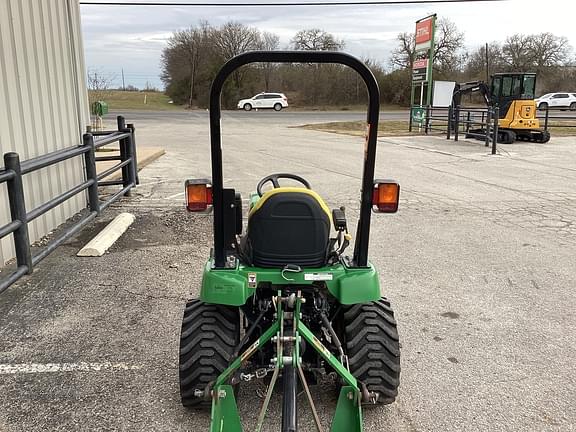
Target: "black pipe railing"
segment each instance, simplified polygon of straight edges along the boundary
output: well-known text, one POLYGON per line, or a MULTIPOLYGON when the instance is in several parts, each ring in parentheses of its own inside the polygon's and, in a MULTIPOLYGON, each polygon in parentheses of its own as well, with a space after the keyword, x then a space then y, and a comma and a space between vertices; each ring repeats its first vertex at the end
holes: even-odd
POLYGON ((424 116, 419 123, 424 129, 424 133, 428 135, 431 132, 438 132, 446 135, 446 139, 450 139, 459 140, 460 133, 464 132, 466 137, 471 137, 484 140, 487 148, 492 142, 492 148, 491 153, 496 155, 496 146, 498 134, 498 126, 499 112, 498 107, 492 108, 463 107, 461 106, 451 107, 430 107, 432 106, 422 107, 416 106, 411 108, 410 115, 409 129, 411 132, 414 127, 413 114, 416 110, 425 110, 424 116), (480 116, 480 120, 476 119, 480 116))
POLYGON ((551 107, 547 106, 537 110, 537 114, 538 114, 544 111, 544 115, 537 115, 537 118, 544 121, 544 125, 543 127, 545 131, 551 128, 556 128, 560 127, 565 128, 576 128, 576 113, 569 108, 565 107, 551 107), (567 114, 549 115, 552 113, 566 112, 567 111, 571 114, 567 114), (574 124, 566 123, 574 120, 574 124), (551 121, 555 123, 550 124, 551 121))
POLYGON ((448 108, 433 107, 429 106, 424 107, 418 106, 414 106, 410 108, 409 129, 411 133, 417 124, 419 130, 423 130, 425 134, 428 134, 435 131, 444 134, 447 132, 448 119, 449 117, 448 112, 448 108), (414 112, 424 113, 420 118, 420 121, 414 122, 414 112))
POLYGON ((137 183, 137 164, 134 134, 135 129, 133 125, 126 125, 123 116, 117 116, 118 129, 114 131, 102 131, 84 134, 82 145, 53 152, 21 162, 18 153, 12 152, 4 154, 4 168, 0 170, 0 183, 6 183, 7 187, 11 221, 0 227, 0 239, 12 234, 16 256, 16 269, 0 281, 0 294, 24 275, 32 273, 34 267, 60 245, 78 232, 105 209, 122 196, 129 195, 130 191, 137 183), (22 176, 82 155, 84 156, 85 180, 67 191, 43 203, 31 211, 27 211, 22 176), (29 239, 28 223, 41 216, 76 195, 87 190, 88 207, 82 218, 62 232, 40 251, 33 255, 29 239), (119 143, 120 156, 112 156, 96 157, 96 149, 115 142, 119 143), (106 200, 100 201, 98 186, 122 185, 122 189, 116 192, 106 200), (96 161, 120 160, 120 163, 98 174, 96 168, 96 161), (123 170, 121 180, 100 181, 119 170, 123 170))

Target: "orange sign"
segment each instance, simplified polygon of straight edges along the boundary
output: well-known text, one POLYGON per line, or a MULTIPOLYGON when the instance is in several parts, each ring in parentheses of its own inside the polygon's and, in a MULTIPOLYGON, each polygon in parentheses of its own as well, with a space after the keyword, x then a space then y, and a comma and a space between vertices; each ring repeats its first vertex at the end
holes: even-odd
POLYGON ((415 40, 416 44, 424 43, 430 41, 432 37, 432 17, 416 23, 416 36, 415 40))

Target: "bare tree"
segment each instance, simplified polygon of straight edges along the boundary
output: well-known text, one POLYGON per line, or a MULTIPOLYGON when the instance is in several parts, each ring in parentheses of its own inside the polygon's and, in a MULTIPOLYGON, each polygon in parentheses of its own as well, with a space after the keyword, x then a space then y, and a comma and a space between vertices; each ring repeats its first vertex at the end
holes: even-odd
POLYGON ((517 34, 507 38, 505 43, 503 44, 502 49, 503 59, 509 71, 526 71, 531 68, 532 62, 532 58, 530 50, 531 48, 531 37, 527 35, 517 34))
POLYGON ((291 43, 293 49, 297 50, 334 51, 343 49, 345 45, 343 41, 338 39, 331 34, 323 30, 315 28, 313 29, 302 30, 296 33, 296 35, 292 38, 291 43))
POLYGON ((391 62, 392 65, 402 69, 406 68, 411 69, 414 62, 415 52, 415 37, 414 33, 403 32, 397 35, 397 39, 399 43, 398 47, 392 51, 391 62))
MULTIPOLYGON (((267 32, 263 32, 260 36, 256 47, 260 50, 264 50, 269 51, 277 50, 279 46, 279 36, 273 33, 267 32)), ((260 66, 262 70, 262 75, 264 80, 265 86, 265 90, 267 93, 270 89, 270 84, 271 78, 274 72, 278 68, 272 63, 262 63, 260 66)))
MULTIPOLYGON (((231 21, 219 28, 215 34, 214 42, 221 56, 226 60, 247 51, 257 49, 260 38, 260 34, 258 30, 240 23, 231 21)), ((233 78, 237 89, 241 88, 241 82, 245 74, 244 70, 238 69, 233 74, 233 78)))
MULTIPOLYGON (((87 75, 87 81, 90 110, 92 114, 92 110, 93 104, 98 101, 104 101, 112 93, 112 83, 115 79, 115 75, 99 72, 96 70, 88 70, 87 75)), ((102 118, 96 111, 92 120, 92 125, 95 130, 99 130, 102 129, 102 118)))
POLYGON ((545 68, 558 66, 568 64, 570 61, 571 48, 566 37, 558 37, 548 32, 530 36, 530 48, 534 66, 539 71, 545 68))
MULTIPOLYGON (((464 45, 464 34, 460 32, 454 23, 447 19, 443 18, 438 21, 436 26, 434 56, 433 61, 435 66, 442 71, 447 71, 458 70, 461 56, 460 52, 464 45)), ((392 65, 401 68, 411 68, 415 59, 415 37, 414 33, 400 33, 397 37, 399 45, 392 53, 391 61, 392 65)))
POLYGON ((93 102, 105 100, 111 93, 112 84, 115 79, 115 75, 106 73, 100 72, 94 69, 89 69, 87 73, 87 85, 89 92, 89 101, 91 106, 93 102))
MULTIPOLYGON (((342 49, 345 45, 343 41, 338 39, 333 35, 323 30, 316 28, 299 30, 291 40, 291 47, 296 50, 331 51, 337 51, 342 49)), ((329 65, 313 64, 305 67, 305 73, 310 76, 311 73, 311 80, 304 81, 304 88, 309 87, 306 89, 307 99, 313 104, 318 104, 321 100, 321 94, 325 92, 330 92, 328 82, 332 82, 335 65, 329 65)))
POLYGON ((460 52, 464 45, 464 33, 458 30, 457 26, 450 20, 444 18, 437 21, 434 54, 434 65, 441 71, 449 71, 461 70, 460 59, 461 54, 460 52))
POLYGON ((273 33, 264 31, 261 35, 258 44, 258 48, 264 50, 277 50, 279 46, 279 40, 280 40, 279 36, 273 33))
POLYGON ((542 34, 528 35, 516 34, 507 38, 502 47, 503 59, 509 70, 516 71, 524 71, 533 70, 541 72, 548 68, 553 68, 570 63, 570 58, 571 48, 566 38, 556 36, 550 33, 540 33, 542 34))
POLYGON ((175 32, 172 37, 168 40, 168 44, 162 54, 162 61, 163 73, 162 78, 165 84, 174 78, 187 79, 189 86, 188 106, 193 107, 198 74, 201 64, 206 61, 209 54, 209 43, 213 30, 207 22, 203 22, 197 27, 190 27, 189 29, 175 32))
MULTIPOLYGON (((436 37, 435 76, 439 79, 463 80, 485 79, 487 57, 491 73, 518 70, 538 72, 539 91, 554 91, 570 89, 576 73, 574 54, 566 39, 549 33, 534 35, 514 35, 504 42, 491 42, 486 53, 486 46, 465 53, 462 48, 463 36, 453 23, 446 20, 438 20, 436 37)), ((175 103, 206 107, 209 101, 210 85, 217 71, 226 60, 238 54, 252 49, 273 50, 279 47, 279 36, 229 21, 219 29, 203 23, 182 32, 175 32, 162 53, 162 78, 166 92, 175 103)), ((294 104, 325 105, 359 103, 365 100, 366 90, 354 72, 338 65, 282 65, 266 63, 243 67, 224 86, 222 93, 222 105, 231 108, 236 106, 240 94, 253 94, 257 91, 282 91, 288 93, 294 104)), ((407 104, 410 100, 411 67, 414 61, 414 34, 401 33, 391 62, 397 70, 389 72, 375 62, 368 62, 381 87, 382 103, 407 104)), ((298 49, 342 49, 344 42, 318 28, 299 31, 291 41, 291 47, 298 49)), ((105 89, 110 86, 101 84, 109 79, 103 74, 91 72, 94 83, 90 85, 93 90, 105 89)), ((91 93, 93 99, 106 98, 100 94, 91 93)))
POLYGON ((488 49, 486 52, 486 46, 484 45, 468 53, 467 54, 465 64, 465 76, 467 80, 473 80, 486 79, 486 76, 490 74, 506 70, 501 48, 500 44, 496 42, 488 43, 488 49))

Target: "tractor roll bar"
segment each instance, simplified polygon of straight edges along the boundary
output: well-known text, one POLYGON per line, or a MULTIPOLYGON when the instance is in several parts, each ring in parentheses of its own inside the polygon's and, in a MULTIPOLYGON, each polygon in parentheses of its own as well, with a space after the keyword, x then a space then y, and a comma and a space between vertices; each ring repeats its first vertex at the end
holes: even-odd
POLYGON ((221 68, 213 81, 210 93, 210 126, 213 200, 214 220, 214 264, 216 268, 224 268, 226 261, 224 230, 223 183, 221 135, 220 123, 221 113, 220 99, 223 86, 225 81, 230 74, 243 65, 256 62, 273 63, 335 63, 345 65, 355 70, 362 78, 367 87, 369 98, 369 102, 367 115, 368 133, 365 149, 362 185, 360 214, 354 251, 353 265, 357 267, 366 267, 368 263, 368 250, 373 188, 379 114, 379 89, 376 79, 368 67, 358 59, 346 53, 326 51, 251 51, 239 55, 227 61, 221 68))

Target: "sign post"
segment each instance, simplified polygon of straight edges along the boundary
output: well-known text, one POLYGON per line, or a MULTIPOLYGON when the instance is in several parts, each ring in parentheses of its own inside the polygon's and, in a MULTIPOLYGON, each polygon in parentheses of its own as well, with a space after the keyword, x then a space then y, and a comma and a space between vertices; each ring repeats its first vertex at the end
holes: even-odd
POLYGON ((417 87, 419 87, 420 93, 419 106, 421 107, 432 104, 432 79, 433 67, 435 30, 436 14, 421 19, 416 22, 415 43, 415 56, 412 68, 411 105, 414 106, 415 92, 417 87), (426 86, 426 92, 423 90, 426 86), (426 100, 423 99, 426 94, 426 100))

